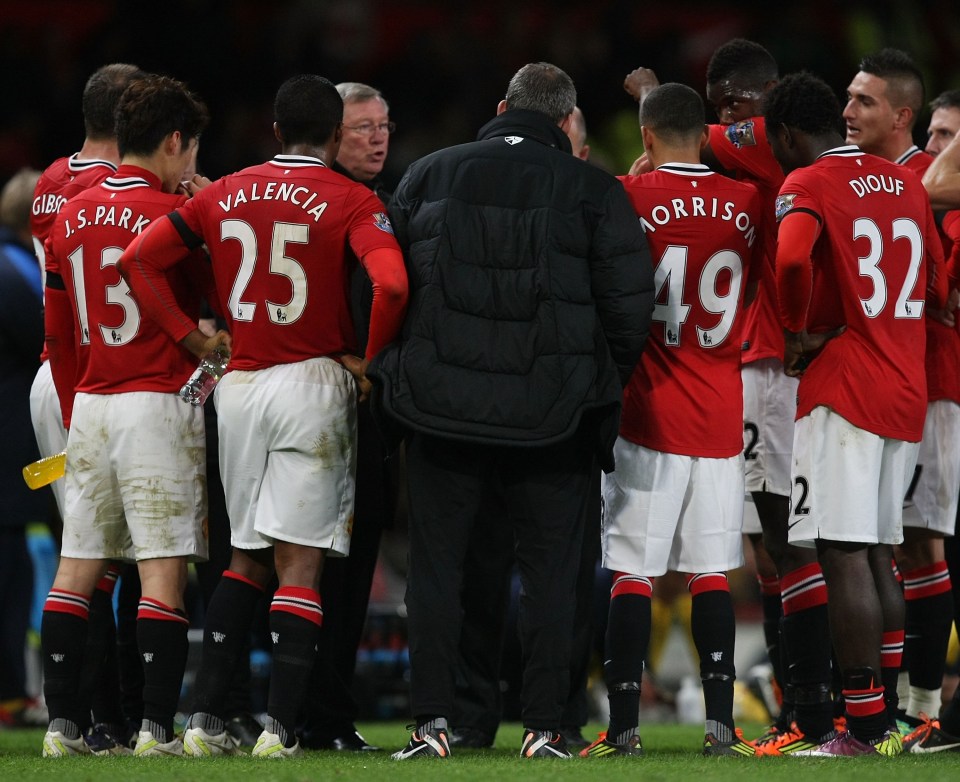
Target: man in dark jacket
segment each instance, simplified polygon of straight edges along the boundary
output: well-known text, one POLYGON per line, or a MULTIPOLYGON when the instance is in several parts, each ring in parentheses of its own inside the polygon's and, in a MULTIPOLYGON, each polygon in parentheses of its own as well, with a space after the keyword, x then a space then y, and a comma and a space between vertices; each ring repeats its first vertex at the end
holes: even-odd
POLYGON ((513 526, 522 586, 520 629, 524 652, 524 680, 522 689, 523 757, 570 757, 559 732, 560 710, 566 697, 577 570, 594 460, 610 470, 622 391, 643 349, 653 306, 651 261, 643 234, 621 186, 613 177, 573 157, 566 131, 577 99, 572 80, 554 65, 530 63, 515 74, 495 118, 480 131, 478 141, 435 152, 409 167, 389 210, 408 265, 411 299, 401 341, 382 352, 368 374, 381 385, 379 400, 389 421, 405 429, 410 521, 410 561, 406 599, 409 617, 412 709, 417 725, 408 745, 393 757, 449 756, 447 717, 452 710, 460 619, 459 593, 464 554, 484 499, 495 486, 502 492, 513 526))

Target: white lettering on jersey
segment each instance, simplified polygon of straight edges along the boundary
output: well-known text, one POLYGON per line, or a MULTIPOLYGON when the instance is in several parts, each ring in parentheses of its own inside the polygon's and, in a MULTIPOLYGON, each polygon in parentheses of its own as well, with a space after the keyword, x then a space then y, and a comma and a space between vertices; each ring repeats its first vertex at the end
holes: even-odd
POLYGON ((243 187, 232 193, 228 193, 224 200, 219 200, 218 204, 223 211, 228 213, 235 208, 253 201, 266 200, 276 200, 288 202, 300 207, 314 218, 314 222, 318 222, 329 203, 323 202, 311 208, 311 203, 318 197, 318 193, 310 191, 307 187, 296 185, 290 182, 275 182, 271 181, 264 184, 256 182, 250 184, 249 189, 243 187))

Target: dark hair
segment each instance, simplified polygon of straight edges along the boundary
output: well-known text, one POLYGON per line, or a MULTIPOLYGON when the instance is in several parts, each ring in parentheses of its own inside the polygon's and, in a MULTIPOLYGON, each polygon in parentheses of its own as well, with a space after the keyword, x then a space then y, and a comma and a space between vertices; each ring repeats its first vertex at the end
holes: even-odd
POLYGON ((649 128, 669 142, 681 141, 699 137, 703 132, 705 121, 705 110, 703 101, 697 92, 688 86, 677 83, 666 83, 656 88, 644 99, 640 109, 640 124, 649 128))
POLYGON ((863 57, 859 65, 859 70, 885 80, 888 86, 888 99, 894 107, 906 106, 912 109, 915 115, 920 111, 924 102, 924 86, 922 73, 908 53, 894 48, 884 48, 877 52, 863 57))
POLYGON ((148 75, 131 83, 124 92, 116 108, 116 128, 118 148, 122 158, 126 154, 150 155, 155 152, 165 137, 176 130, 182 134, 184 146, 193 138, 198 137, 210 121, 206 106, 181 82, 165 76, 148 75))
POLYGON ((767 82, 777 80, 779 71, 776 61, 769 51, 760 44, 741 38, 736 38, 717 48, 708 63, 706 78, 707 84, 715 84, 722 80, 734 78, 744 81, 744 86, 762 88, 767 82))
POLYGON ((290 78, 281 85, 276 94, 274 105, 274 117, 284 144, 300 144, 322 145, 328 142, 343 118, 343 100, 332 82, 318 75, 302 74, 290 78))
POLYGON ((764 114, 768 128, 784 125, 815 136, 837 133, 844 137, 845 126, 840 105, 835 92, 822 80, 807 71, 788 75, 768 92, 765 99, 764 114))
POLYGON ((929 105, 931 112, 941 109, 960 109, 960 88, 953 90, 948 90, 943 92, 934 99, 929 105))
POLYGON ((572 80, 563 70, 549 63, 539 62, 525 65, 513 75, 509 83, 505 99, 508 109, 523 109, 537 111, 546 115, 554 122, 558 124, 573 111, 577 101, 576 90, 572 80))
POLYGON ((84 118, 86 137, 96 140, 114 139, 115 135, 115 109, 122 94, 132 81, 147 75, 136 66, 123 63, 116 63, 103 66, 94 72, 87 81, 82 96, 82 109, 84 118))

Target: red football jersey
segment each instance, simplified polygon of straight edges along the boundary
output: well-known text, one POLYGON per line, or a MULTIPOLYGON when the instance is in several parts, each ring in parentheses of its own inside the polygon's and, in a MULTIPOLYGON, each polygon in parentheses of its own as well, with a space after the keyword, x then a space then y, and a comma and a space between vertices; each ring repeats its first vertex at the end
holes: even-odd
MULTIPOLYGON (((400 252, 383 204, 369 189, 327 168, 318 158, 279 154, 274 159, 223 178, 204 189, 179 210, 174 222, 188 247, 203 241, 210 251, 219 297, 230 321, 233 343, 229 369, 251 370, 323 356, 357 352, 348 295, 349 270, 345 250, 349 246, 359 258, 382 247, 400 252)), ((171 333, 182 327, 170 313, 156 312, 171 333)))
MULTIPOLYGON (((196 367, 196 360, 186 349, 172 341, 151 319, 144 317, 116 265, 127 244, 151 222, 183 204, 186 197, 162 192, 160 180, 152 173, 135 166, 121 165, 115 174, 94 187, 72 197, 61 209, 46 244, 47 255, 48 289, 53 290, 59 276, 73 309, 70 317, 62 321, 72 325, 73 333, 53 335, 67 344, 77 345, 75 391, 101 394, 134 391, 177 392, 196 367)), ((213 288, 197 276, 187 277, 184 269, 174 269, 167 275, 181 305, 198 320, 201 296, 213 288)), ((52 368, 66 419, 72 407, 72 388, 52 355, 52 368)), ((52 332, 50 306, 57 305, 48 298, 48 335, 52 332)))
POLYGON ((921 178, 933 161, 933 157, 915 145, 911 145, 907 150, 894 161, 896 164, 905 166, 911 170, 921 178))
POLYGON ((787 264, 802 254, 785 245, 778 250, 778 289, 784 322, 793 332, 809 326, 814 313, 823 326, 846 324, 846 332, 829 341, 805 372, 798 390, 798 418, 825 404, 858 427, 884 437, 920 441, 928 401, 924 365, 925 343, 924 308, 927 282, 936 286, 936 299, 942 299, 945 283, 941 246, 928 198, 918 177, 904 167, 864 153, 854 146, 843 146, 822 154, 812 165, 792 172, 786 179, 777 202, 777 218, 789 221, 796 212, 814 216, 820 228, 809 259, 787 264))
POLYGON ((761 199, 755 187, 714 173, 702 165, 671 163, 645 175, 621 178, 640 220, 654 259, 656 299, 650 336, 643 354, 625 390, 620 434, 630 441, 655 450, 692 456, 731 457, 743 451, 742 424, 741 342, 744 317, 742 305, 746 281, 759 270, 763 249, 758 223, 761 219, 761 199))
MULTIPOLYGON (((30 217, 30 226, 35 251, 45 275, 46 264, 44 244, 62 205, 72 196, 99 183, 116 171, 116 166, 109 161, 97 159, 79 159, 76 152, 73 156, 57 159, 42 173, 35 188, 30 217)), ((41 362, 48 359, 45 345, 41 355, 41 362)))
POLYGON ((738 179, 755 185, 761 197, 763 256, 759 290, 756 299, 745 311, 742 363, 749 363, 766 358, 783 358, 783 333, 777 309, 774 263, 776 247, 775 201, 784 177, 782 170, 772 153, 766 134, 764 117, 757 117, 729 125, 709 125, 710 147, 718 162, 738 179))

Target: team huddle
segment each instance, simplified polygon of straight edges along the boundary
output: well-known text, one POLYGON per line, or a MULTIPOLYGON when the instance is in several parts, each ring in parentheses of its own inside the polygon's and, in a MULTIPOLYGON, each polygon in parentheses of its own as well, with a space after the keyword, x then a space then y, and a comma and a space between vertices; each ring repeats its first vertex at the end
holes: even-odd
POLYGON ((699 93, 639 67, 623 83, 638 105, 644 153, 626 176, 614 177, 571 154, 577 91, 563 70, 543 62, 521 67, 477 141, 433 153, 411 165, 390 202, 333 168, 346 129, 342 94, 321 76, 295 76, 279 87, 274 106, 275 158, 212 182, 194 172, 207 109, 181 82, 120 64, 96 72, 84 94, 88 139, 115 139, 120 164, 85 153, 54 162, 38 183, 33 235, 45 272, 45 358, 34 388, 34 422, 42 454, 67 450, 66 478, 56 494, 65 525, 60 565, 42 615, 44 694, 50 713, 44 756, 128 753, 123 742, 91 740, 91 601, 108 587, 111 561, 136 561, 141 583, 136 633, 143 670, 143 712, 133 754, 209 756, 242 752, 227 724, 226 702, 256 602, 276 575, 269 620, 273 657, 266 723, 251 752, 258 758, 300 755, 298 729, 324 614, 319 586, 326 560, 350 555, 357 479, 358 412, 370 407, 389 445, 404 447, 411 538, 407 594, 414 732, 393 758, 450 757, 465 559, 496 495, 512 528, 521 581, 520 625, 523 659, 521 758, 641 756, 641 684, 651 642, 654 579, 674 570, 686 576, 706 711, 702 752, 711 757, 893 755, 960 749, 960 698, 939 713, 944 663, 955 607, 944 539, 954 534, 960 485, 960 331, 960 212, 933 211, 923 174, 960 128, 960 93, 947 92, 932 103, 930 155, 913 145, 912 130, 925 101, 921 75, 907 54, 889 48, 863 59, 842 108, 830 87, 808 72, 783 77, 764 47, 738 38, 717 49, 708 66, 706 94, 720 121, 709 125, 699 93), (201 357, 229 352, 228 370, 215 390, 220 462, 233 552, 206 611, 203 658, 192 715, 181 737, 173 728, 187 655, 186 564, 207 557, 204 415, 176 394, 201 357), (582 749, 567 745, 560 716, 569 691, 580 554, 590 517, 602 507, 602 565, 613 573, 603 667, 610 705, 609 728, 582 749), (764 631, 783 702, 765 734, 748 741, 733 724, 735 622, 727 572, 744 564, 743 535, 754 547, 764 604, 764 631), (360 266, 372 286, 363 339, 348 289, 360 266), (204 302, 224 328, 200 328, 204 302))

